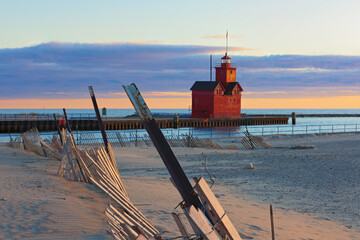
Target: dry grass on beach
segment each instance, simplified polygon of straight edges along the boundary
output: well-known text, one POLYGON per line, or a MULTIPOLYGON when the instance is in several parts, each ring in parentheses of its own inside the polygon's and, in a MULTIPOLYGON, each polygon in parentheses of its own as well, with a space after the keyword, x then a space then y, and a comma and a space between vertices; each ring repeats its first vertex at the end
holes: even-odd
MULTIPOLYGON (((239 139, 217 139, 220 144, 234 144, 242 148, 238 150, 217 150, 190 148, 174 148, 175 153, 189 178, 203 176, 209 181, 208 175, 204 167, 204 153, 208 159, 207 166, 209 171, 217 177, 213 190, 230 217, 243 239, 270 239, 269 202, 274 205, 276 239, 360 239, 360 188, 358 184, 360 180, 360 134, 338 134, 334 135, 282 136, 266 137, 267 141, 274 146, 283 147, 301 145, 314 145, 315 149, 296 150, 283 148, 247 150, 240 146, 239 139), (251 161, 256 169, 243 168, 251 161)), ((105 231, 109 228, 103 212, 108 200, 95 186, 76 182, 70 182, 55 175, 59 162, 0 145, 0 209, 1 213, 0 230, 0 239, 112 239, 105 231)), ((169 180, 169 175, 155 149, 142 147, 143 148, 114 148, 121 176, 132 201, 148 217, 150 221, 168 236, 178 236, 179 234, 171 214, 175 207, 182 199, 169 180)))

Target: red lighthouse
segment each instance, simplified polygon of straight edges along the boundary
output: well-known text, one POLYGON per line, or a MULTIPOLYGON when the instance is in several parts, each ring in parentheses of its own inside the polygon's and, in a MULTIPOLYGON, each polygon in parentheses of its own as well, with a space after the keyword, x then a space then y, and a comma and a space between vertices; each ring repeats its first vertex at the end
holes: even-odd
POLYGON ((192 92, 192 118, 241 118, 241 93, 243 90, 240 84, 236 80, 236 67, 231 65, 231 59, 226 52, 224 57, 222 57, 220 66, 215 67, 216 71, 216 81, 196 81, 191 88, 192 92))

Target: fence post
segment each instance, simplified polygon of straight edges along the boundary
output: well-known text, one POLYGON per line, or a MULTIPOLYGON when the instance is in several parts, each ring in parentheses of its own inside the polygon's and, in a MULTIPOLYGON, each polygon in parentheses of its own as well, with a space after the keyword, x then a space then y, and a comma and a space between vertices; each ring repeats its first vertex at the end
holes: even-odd
POLYGON ((138 132, 137 133, 138 128, 137 130, 138 126, 138 123, 136 123, 136 133, 135 146, 137 146, 138 132))
POLYGON ((231 133, 231 129, 230 128, 228 129, 229 131, 228 137, 230 138, 231 133))

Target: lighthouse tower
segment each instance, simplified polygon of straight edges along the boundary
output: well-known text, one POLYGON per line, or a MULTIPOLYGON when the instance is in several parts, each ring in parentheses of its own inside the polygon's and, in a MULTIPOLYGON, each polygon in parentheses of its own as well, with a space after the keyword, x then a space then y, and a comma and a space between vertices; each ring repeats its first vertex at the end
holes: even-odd
POLYGON ((225 56, 221 58, 221 62, 220 66, 216 67, 216 81, 196 81, 191 88, 192 94, 192 118, 241 118, 241 93, 243 90, 240 84, 236 80, 236 67, 231 65, 231 59, 225 52, 225 56))
POLYGON ((236 80, 236 67, 231 65, 231 59, 228 55, 228 34, 226 34, 226 49, 225 56, 221 58, 221 62, 220 65, 215 67, 216 73, 216 81, 196 81, 191 88, 192 94, 192 118, 241 118, 241 93, 243 90, 240 84, 236 80))
POLYGON ((221 62, 220 66, 216 67, 215 66, 216 72, 216 81, 217 81, 221 82, 224 87, 227 88, 228 87, 230 83, 232 83, 236 82, 236 67, 233 67, 231 64, 231 58, 225 52, 225 56, 221 58, 221 62))

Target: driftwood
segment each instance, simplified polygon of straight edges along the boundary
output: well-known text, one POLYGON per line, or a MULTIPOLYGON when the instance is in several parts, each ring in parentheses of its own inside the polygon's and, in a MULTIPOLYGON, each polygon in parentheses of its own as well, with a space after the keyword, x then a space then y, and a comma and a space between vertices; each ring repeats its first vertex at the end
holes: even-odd
POLYGON ((299 145, 295 146, 289 147, 289 149, 315 149, 315 146, 309 145, 299 145))

